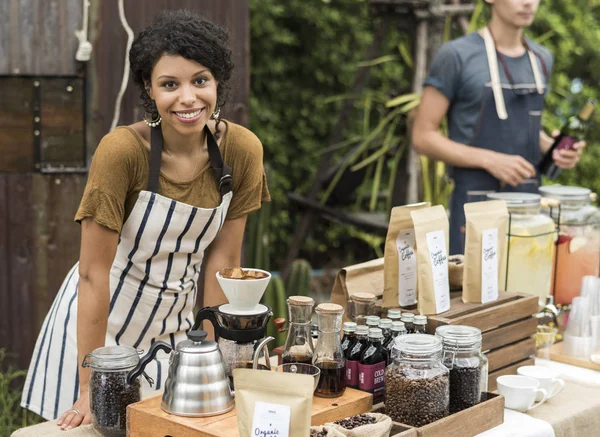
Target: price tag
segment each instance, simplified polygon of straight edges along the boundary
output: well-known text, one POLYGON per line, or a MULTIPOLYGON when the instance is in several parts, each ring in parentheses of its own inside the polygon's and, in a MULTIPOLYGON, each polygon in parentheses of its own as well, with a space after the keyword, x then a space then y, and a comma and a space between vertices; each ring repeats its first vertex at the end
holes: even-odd
POLYGON ((255 404, 252 429, 252 436, 263 437, 269 437, 273 436, 282 437, 289 437, 290 422, 291 416, 291 408, 285 405, 266 403, 257 401, 255 404))

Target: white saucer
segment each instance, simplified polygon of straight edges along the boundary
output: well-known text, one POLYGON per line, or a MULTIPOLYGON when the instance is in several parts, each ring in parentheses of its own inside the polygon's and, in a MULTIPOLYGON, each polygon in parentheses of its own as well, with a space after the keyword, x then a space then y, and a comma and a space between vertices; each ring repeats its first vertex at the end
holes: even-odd
POLYGON ((236 309, 231 303, 219 306, 219 311, 223 313, 234 315, 256 315, 261 314, 269 310, 265 305, 260 304, 256 305, 253 309, 247 310, 242 310, 236 309))

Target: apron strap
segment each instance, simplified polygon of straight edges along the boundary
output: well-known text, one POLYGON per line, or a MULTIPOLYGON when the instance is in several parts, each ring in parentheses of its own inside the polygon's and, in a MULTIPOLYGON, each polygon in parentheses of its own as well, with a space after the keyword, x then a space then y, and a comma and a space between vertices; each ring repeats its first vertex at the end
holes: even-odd
POLYGON ((531 50, 527 49, 528 54, 531 65, 533 70, 534 78, 537 90, 539 94, 544 94, 544 86, 539 68, 537 59, 531 50))
MULTIPOLYGON (((232 190, 232 171, 231 167, 224 163, 217 142, 209 128, 205 126, 204 131, 207 138, 207 146, 211 165, 218 183, 220 193, 223 196, 232 190)), ((157 192, 158 188, 163 142, 162 132, 160 126, 151 127, 151 142, 150 165, 147 190, 151 192, 157 192)))
POLYGON ((483 37, 485 45, 488 63, 491 79, 491 84, 498 118, 502 120, 507 120, 508 116, 500 80, 496 50, 493 38, 487 26, 483 30, 483 37))

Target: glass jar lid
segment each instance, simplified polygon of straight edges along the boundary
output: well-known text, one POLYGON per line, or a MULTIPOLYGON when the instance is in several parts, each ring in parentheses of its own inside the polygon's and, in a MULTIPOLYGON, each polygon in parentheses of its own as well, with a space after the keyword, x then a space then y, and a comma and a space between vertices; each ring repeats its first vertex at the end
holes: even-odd
POLYGON ((323 314, 333 314, 331 315, 343 314, 344 310, 342 306, 337 304, 331 303, 322 303, 317 306, 316 311, 323 314))
POLYGON ((89 354, 86 355, 82 364, 83 367, 90 367, 95 370, 108 370, 112 371, 121 370, 127 370, 136 366, 139 361, 139 356, 137 350, 133 347, 121 345, 99 347, 89 354))
POLYGON ((358 302, 375 302, 376 300, 376 296, 370 293, 356 293, 351 296, 351 300, 358 302))
POLYGON ((552 186, 545 186, 539 187, 539 191, 546 197, 562 201, 589 201, 590 199, 591 190, 587 188, 574 186, 550 185, 552 186))
POLYGON ((477 349, 481 347, 482 338, 482 334, 480 329, 474 327, 461 325, 443 325, 436 328, 435 335, 439 337, 442 340, 444 347, 453 349, 464 350, 477 349))
POLYGON ((491 193, 487 194, 487 199, 498 200, 503 200, 506 202, 507 206, 513 208, 526 207, 528 208, 538 206, 541 204, 541 195, 532 193, 512 192, 501 192, 499 193, 491 193))
POLYGON ((304 296, 290 296, 287 301, 288 304, 302 306, 312 306, 314 305, 314 301, 312 298, 304 296))
POLYGON ((442 342, 438 337, 427 334, 407 334, 395 338, 394 343, 393 350, 401 355, 398 356, 418 359, 422 357, 426 359, 436 355, 441 354, 442 348, 442 342))

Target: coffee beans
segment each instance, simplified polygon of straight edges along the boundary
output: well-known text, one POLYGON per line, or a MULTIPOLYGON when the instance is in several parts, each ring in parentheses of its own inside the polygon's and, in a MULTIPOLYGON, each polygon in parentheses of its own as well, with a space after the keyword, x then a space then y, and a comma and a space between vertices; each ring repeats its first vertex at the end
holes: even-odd
POLYGON ((386 399, 385 404, 387 414, 395 421, 412 426, 419 427, 443 418, 449 414, 449 378, 446 370, 434 369, 422 369, 390 365, 387 370, 386 379, 386 399))
POLYGON ((126 432, 126 406, 141 400, 141 394, 139 378, 134 380, 132 384, 128 384, 126 378, 128 372, 109 372, 93 371, 90 378, 90 404, 92 415, 93 424, 107 437, 116 437, 125 436, 126 432))
POLYGON ((377 419, 373 416, 365 414, 362 414, 354 416, 334 422, 336 424, 341 426, 346 429, 353 429, 362 426, 375 423, 377 419))
POLYGON ((315 430, 317 429, 311 429, 310 433, 310 437, 326 437, 328 433, 326 429, 322 428, 321 431, 315 430))
POLYGON ((481 383, 482 371, 481 367, 459 367, 456 362, 451 370, 450 368, 450 412, 454 413, 470 407, 480 402, 481 394, 481 383))

